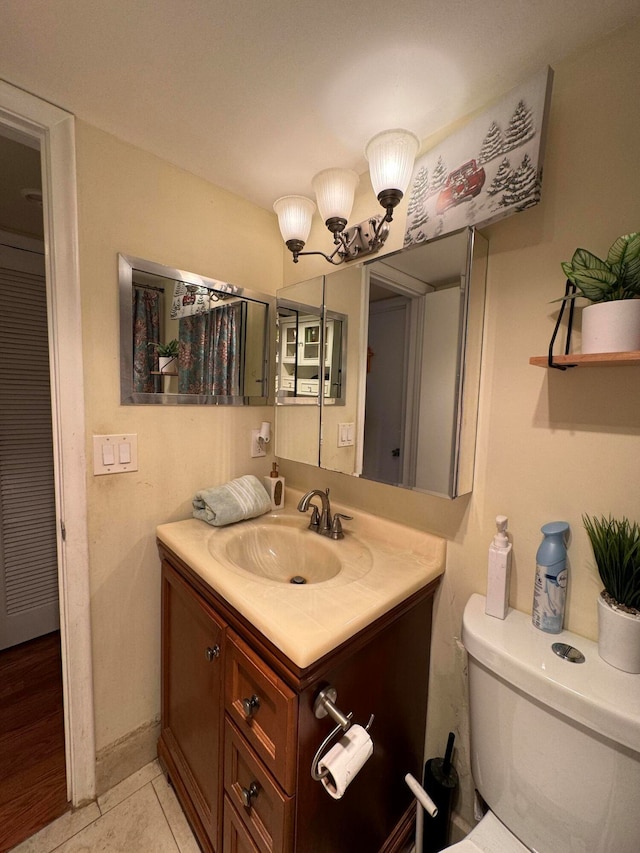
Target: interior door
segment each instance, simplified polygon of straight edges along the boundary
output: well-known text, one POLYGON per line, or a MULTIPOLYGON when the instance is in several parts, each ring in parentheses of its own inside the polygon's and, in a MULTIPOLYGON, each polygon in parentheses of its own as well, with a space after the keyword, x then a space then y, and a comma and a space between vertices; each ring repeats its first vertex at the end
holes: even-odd
POLYGON ((363 470, 363 474, 366 478, 392 484, 400 484, 402 480, 405 423, 404 419, 406 388, 405 343, 407 332, 407 298, 400 296, 371 303, 369 319, 369 366, 367 378, 363 470))
POLYGON ((52 427, 44 256, 33 252, 0 246, 0 650, 56 630, 59 626, 58 581, 52 427))

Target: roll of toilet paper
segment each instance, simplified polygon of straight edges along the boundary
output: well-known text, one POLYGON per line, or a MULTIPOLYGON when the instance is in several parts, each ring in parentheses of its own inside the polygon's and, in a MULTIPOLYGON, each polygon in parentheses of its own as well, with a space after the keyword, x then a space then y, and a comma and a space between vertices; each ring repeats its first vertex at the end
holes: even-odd
POLYGON ((353 725, 338 742, 327 753, 319 763, 318 768, 320 772, 327 770, 327 774, 321 779, 323 785, 331 797, 338 799, 342 798, 348 786, 372 754, 373 750, 373 743, 367 731, 361 725, 353 725))

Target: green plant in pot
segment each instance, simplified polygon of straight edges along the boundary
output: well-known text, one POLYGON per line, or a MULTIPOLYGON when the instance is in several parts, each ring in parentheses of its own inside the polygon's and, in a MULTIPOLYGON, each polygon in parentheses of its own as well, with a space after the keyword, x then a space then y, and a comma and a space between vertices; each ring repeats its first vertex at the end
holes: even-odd
POLYGON ((158 365, 160 373, 172 375, 177 373, 178 362, 177 359, 179 351, 179 343, 177 339, 173 339, 167 343, 150 342, 149 346, 155 348, 158 354, 158 365))
POLYGON ((179 343, 177 339, 174 339, 165 344, 157 342, 150 342, 149 346, 155 348, 159 357, 164 357, 173 358, 177 356, 179 351, 179 343))
POLYGON ((625 516, 620 519, 583 515, 583 522, 592 547, 599 575, 604 587, 598 599, 599 653, 602 658, 617 668, 627 672, 640 673, 640 525, 636 522, 630 522, 625 516))
POLYGON ((563 298, 568 299, 583 297, 592 303, 582 311, 582 353, 640 351, 640 262, 640 233, 634 232, 617 238, 610 247, 606 259, 602 259, 586 249, 578 248, 569 262, 562 262, 561 266, 568 280, 576 286, 578 292, 563 298))

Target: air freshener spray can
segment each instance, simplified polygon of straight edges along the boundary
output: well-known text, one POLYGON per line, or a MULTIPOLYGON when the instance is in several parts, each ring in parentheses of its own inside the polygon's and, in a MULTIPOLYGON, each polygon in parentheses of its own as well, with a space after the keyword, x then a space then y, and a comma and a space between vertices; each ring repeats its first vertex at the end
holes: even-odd
POLYGON ((544 525, 541 529, 544 536, 536 555, 536 574, 535 578, 532 614, 532 622, 535 627, 549 633, 558 633, 562 631, 566 598, 566 591, 568 575, 565 537, 569 530, 569 524, 565 522, 553 522, 544 525))

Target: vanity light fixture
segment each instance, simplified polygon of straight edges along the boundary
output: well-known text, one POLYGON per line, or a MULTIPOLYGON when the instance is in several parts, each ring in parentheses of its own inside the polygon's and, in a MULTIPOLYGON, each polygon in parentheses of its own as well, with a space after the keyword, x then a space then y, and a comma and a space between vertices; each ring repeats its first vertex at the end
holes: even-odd
POLYGON ((332 168, 321 171, 311 180, 320 214, 333 237, 336 248, 331 255, 316 251, 303 251, 311 228, 311 220, 317 206, 308 197, 291 195, 279 198, 273 206, 278 218, 281 234, 296 264, 300 255, 320 255, 334 265, 375 252, 384 244, 389 232, 388 223, 392 221, 394 208, 399 204, 408 186, 419 145, 419 139, 409 131, 394 128, 378 134, 371 139, 364 150, 369 164, 371 183, 385 214, 375 215, 347 229, 359 177, 356 173, 348 169, 332 168))

